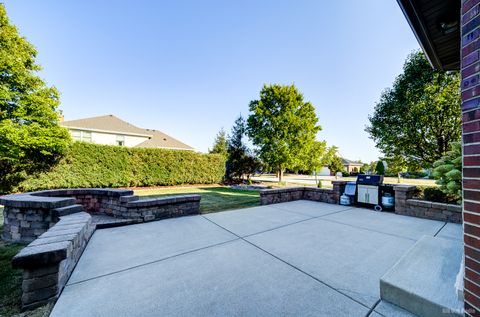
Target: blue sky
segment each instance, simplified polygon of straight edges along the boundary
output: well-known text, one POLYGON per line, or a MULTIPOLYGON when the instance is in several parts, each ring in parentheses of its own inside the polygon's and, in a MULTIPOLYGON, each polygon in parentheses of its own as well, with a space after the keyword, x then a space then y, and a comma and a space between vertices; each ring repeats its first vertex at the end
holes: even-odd
POLYGON ((401 69, 407 54, 419 47, 395 0, 336 1, 302 0, 234 0, 116 1, 13 0, 4 1, 9 17, 19 30, 39 50, 38 61, 43 67, 42 77, 61 91, 62 110, 67 120, 112 113, 138 126, 161 130, 202 151, 207 151, 219 129, 223 126, 228 132, 238 114, 248 115, 248 103, 256 98, 264 83, 295 84, 309 101, 314 103, 322 130, 317 137, 339 147, 343 157, 368 161, 375 160, 379 154, 364 129, 382 90, 390 85, 401 69))

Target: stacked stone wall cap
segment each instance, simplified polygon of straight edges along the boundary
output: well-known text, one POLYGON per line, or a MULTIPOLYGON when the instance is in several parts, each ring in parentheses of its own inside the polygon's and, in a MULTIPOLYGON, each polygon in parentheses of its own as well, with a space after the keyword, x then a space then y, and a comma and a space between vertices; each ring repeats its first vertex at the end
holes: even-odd
POLYGON ((53 264, 58 263, 67 258, 68 252, 72 245, 71 241, 62 241, 60 242, 37 245, 30 246, 30 245, 21 250, 12 260, 12 268, 35 268, 43 266, 48 266, 53 264))
POLYGON ((131 201, 126 204, 127 208, 134 208, 154 206, 158 206, 170 204, 175 204, 189 202, 195 202, 200 201, 201 197, 200 195, 180 195, 178 196, 172 196, 162 197, 156 198, 131 201))
POLYGON ((75 198, 63 197, 56 197, 36 196, 29 193, 23 194, 15 194, 3 196, 0 197, 0 204, 7 207, 22 208, 35 208, 50 209, 63 207, 75 204, 75 198))
POLYGON ((395 185, 394 188, 395 191, 403 192, 414 191, 416 188, 416 186, 412 185, 395 185))

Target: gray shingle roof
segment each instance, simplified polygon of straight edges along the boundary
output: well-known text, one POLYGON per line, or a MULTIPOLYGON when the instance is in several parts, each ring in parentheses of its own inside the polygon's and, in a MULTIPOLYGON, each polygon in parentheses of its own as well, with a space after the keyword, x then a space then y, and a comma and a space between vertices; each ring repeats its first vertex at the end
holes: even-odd
POLYGON ((81 119, 61 122, 61 125, 70 128, 75 128, 91 130, 105 132, 119 132, 128 135, 135 135, 150 136, 150 134, 146 133, 146 130, 137 127, 115 116, 111 115, 104 115, 106 116, 101 116, 81 119))
POLYGON ((151 148, 168 148, 173 149, 190 150, 194 150, 193 148, 174 138, 160 131, 156 130, 148 130, 144 130, 151 135, 151 138, 136 146, 136 147, 151 148))
POLYGON ((364 164, 362 162, 354 161, 348 159, 342 158, 342 164, 345 165, 358 165, 360 166, 364 164))
POLYGON ((61 122, 61 125, 71 129, 78 129, 102 132, 107 132, 119 133, 127 135, 138 135, 148 137, 150 138, 135 147, 154 148, 164 148, 188 150, 194 150, 193 148, 174 138, 162 132, 157 130, 143 129, 135 126, 113 115, 104 115, 106 116, 101 116, 67 121, 61 122))

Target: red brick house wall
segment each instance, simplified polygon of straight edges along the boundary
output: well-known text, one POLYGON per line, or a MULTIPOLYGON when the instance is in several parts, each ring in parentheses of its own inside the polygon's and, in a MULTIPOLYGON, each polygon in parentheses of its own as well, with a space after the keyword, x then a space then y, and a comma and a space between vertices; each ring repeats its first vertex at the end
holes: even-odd
POLYGON ((461 11, 461 74, 462 78, 461 89, 463 124, 463 173, 464 181, 463 185, 464 207, 463 211, 465 252, 465 271, 464 284, 465 316, 480 316, 480 310, 480 0, 463 0, 461 11))

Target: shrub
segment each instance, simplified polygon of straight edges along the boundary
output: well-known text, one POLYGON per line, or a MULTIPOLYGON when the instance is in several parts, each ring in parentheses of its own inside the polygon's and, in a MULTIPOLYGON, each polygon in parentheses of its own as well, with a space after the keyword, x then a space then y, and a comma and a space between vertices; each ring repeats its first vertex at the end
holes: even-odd
POLYGON ((428 201, 439 202, 445 203, 448 202, 447 196, 443 191, 438 188, 434 187, 429 187, 425 188, 423 193, 424 199, 428 201))
POLYGON ((433 175, 440 189, 446 194, 460 200, 462 196, 462 147, 460 142, 453 142, 452 145, 451 150, 447 152, 442 158, 434 163, 433 175))
POLYGON ((444 193, 439 187, 423 186, 416 186, 416 190, 414 196, 415 197, 423 200, 435 202, 446 203, 454 203, 457 201, 457 197, 444 193))
POLYGON ((385 166, 383 162, 382 161, 378 161, 375 168, 375 172, 379 175, 384 175, 385 173, 385 166))
POLYGON ((184 151, 160 149, 130 148, 75 142, 68 150, 64 158, 50 171, 28 179, 20 184, 16 190, 21 191, 29 191, 45 189, 87 187, 133 187, 190 184, 207 184, 221 182, 225 172, 225 159, 219 154, 202 154, 191 151, 184 151))
POLYGON ((348 177, 352 175, 350 173, 346 171, 344 171, 340 172, 342 173, 342 177, 348 177))
POLYGON ((320 179, 317 184, 317 188, 322 188, 323 187, 322 182, 320 179))

